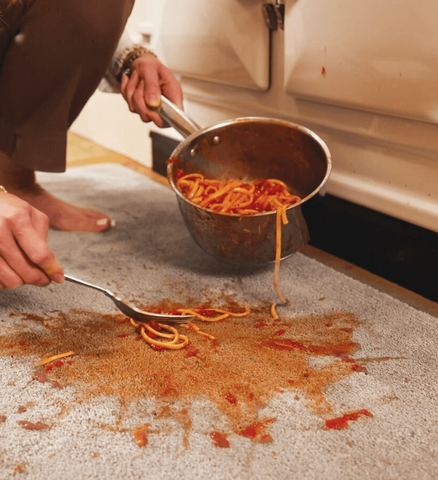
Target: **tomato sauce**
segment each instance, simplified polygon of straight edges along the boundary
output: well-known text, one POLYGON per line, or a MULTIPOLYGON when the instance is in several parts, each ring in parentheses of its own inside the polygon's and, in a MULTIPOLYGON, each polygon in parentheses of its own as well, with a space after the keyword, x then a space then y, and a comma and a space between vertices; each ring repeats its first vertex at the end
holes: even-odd
POLYGON ((361 415, 369 417, 373 416, 367 409, 360 410, 345 414, 341 417, 336 418, 325 421, 324 430, 329 430, 333 429, 338 430, 343 429, 348 427, 348 421, 354 421, 358 420, 359 416, 361 415))
POLYGON ((273 418, 268 418, 267 420, 261 421, 256 422, 248 426, 243 430, 240 431, 239 434, 240 435, 247 438, 254 439, 263 432, 266 428, 266 426, 274 422, 276 420, 273 418))
POLYGON ((136 428, 133 432, 134 439, 136 443, 139 447, 142 447, 147 446, 148 442, 147 432, 149 427, 149 424, 145 424, 144 426, 136 428))
POLYGON ((29 422, 30 421, 21 420, 23 421, 18 421, 18 424, 22 426, 24 429, 31 430, 42 430, 50 428, 49 426, 39 421, 35 423, 29 422))
POLYGON ((227 435, 216 431, 214 431, 210 433, 210 437, 212 438, 214 446, 216 447, 225 448, 230 448, 230 444, 227 438, 227 435))
POLYGON ((354 342, 350 342, 342 344, 328 345, 318 345, 308 344, 290 339, 280 339, 272 338, 262 342, 261 346, 270 348, 272 349, 289 351, 298 350, 302 352, 323 356, 336 356, 349 355, 354 352, 358 345, 354 342))

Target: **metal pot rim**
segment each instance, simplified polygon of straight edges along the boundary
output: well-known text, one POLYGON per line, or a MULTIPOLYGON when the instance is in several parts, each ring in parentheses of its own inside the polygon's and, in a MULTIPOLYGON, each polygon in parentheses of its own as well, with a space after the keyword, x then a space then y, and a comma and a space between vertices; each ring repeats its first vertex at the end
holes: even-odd
MULTIPOLYGON (((241 123, 267 123, 283 126, 301 131, 313 139, 323 149, 327 164, 326 173, 319 185, 311 193, 304 197, 298 202, 289 206, 286 210, 295 208, 305 203, 319 192, 329 179, 332 169, 332 163, 331 154, 325 142, 314 132, 308 128, 298 124, 284 120, 267 117, 252 116, 233 118, 200 129, 187 136, 177 146, 172 153, 171 157, 177 157, 184 148, 201 135, 231 125, 241 123)), ((209 209, 200 206, 192 202, 183 195, 176 186, 173 180, 172 174, 174 164, 171 161, 167 166, 167 174, 168 180, 172 188, 179 198, 201 210, 219 215, 230 217, 246 217, 244 215, 217 212, 213 212, 209 209)), ((253 217, 267 216, 276 214, 275 210, 270 212, 263 212, 251 215, 253 217)))

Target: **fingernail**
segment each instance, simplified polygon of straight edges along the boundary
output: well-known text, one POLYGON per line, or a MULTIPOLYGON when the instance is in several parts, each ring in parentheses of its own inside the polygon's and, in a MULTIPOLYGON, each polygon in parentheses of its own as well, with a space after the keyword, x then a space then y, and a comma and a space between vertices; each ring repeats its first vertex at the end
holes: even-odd
POLYGON ((103 218, 96 221, 96 225, 100 227, 101 226, 105 226, 107 225, 112 228, 113 227, 114 227, 116 223, 115 220, 107 218, 103 218))
POLYGON ((147 105, 153 108, 157 108, 160 106, 161 100, 160 96, 158 96, 152 95, 154 96, 149 96, 147 99, 147 105))
POLYGON ((64 276, 62 272, 58 272, 52 276, 52 280, 56 283, 62 283, 64 280, 64 276))
POLYGON ((47 266, 43 267, 43 269, 47 275, 51 275, 57 271, 57 270, 61 270, 61 268, 56 258, 57 257, 53 257, 49 264, 47 266))

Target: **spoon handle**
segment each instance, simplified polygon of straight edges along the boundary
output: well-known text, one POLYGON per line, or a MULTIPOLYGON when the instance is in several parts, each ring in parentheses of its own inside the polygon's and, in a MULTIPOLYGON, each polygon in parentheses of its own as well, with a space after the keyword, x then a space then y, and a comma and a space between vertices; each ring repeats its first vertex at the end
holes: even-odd
POLYGON ((64 276, 65 280, 74 283, 94 289, 104 294, 112 300, 119 310, 125 314, 128 317, 143 323, 148 323, 153 318, 166 322, 173 323, 187 323, 188 319, 194 318, 194 315, 182 315, 182 316, 166 314, 161 314, 143 311, 135 307, 128 304, 120 299, 109 290, 84 281, 66 274, 64 276))
POLYGON ((98 286, 84 281, 66 274, 64 274, 64 278, 68 281, 74 283, 84 286, 92 288, 101 292, 108 296, 109 297, 113 299, 114 295, 111 291, 98 286))

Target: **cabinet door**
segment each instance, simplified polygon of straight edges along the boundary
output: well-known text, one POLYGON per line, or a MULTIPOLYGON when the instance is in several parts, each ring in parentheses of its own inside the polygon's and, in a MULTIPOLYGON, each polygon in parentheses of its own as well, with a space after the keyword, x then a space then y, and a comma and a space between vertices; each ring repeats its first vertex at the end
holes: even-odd
POLYGON ((285 33, 285 90, 290 95, 322 102, 438 123, 438 2, 429 0, 298 0, 286 0, 285 33))
POLYGON ((263 0, 167 0, 162 19, 159 42, 166 63, 172 71, 185 77, 254 90, 265 90, 269 88, 269 31, 264 22, 262 10, 263 0))

